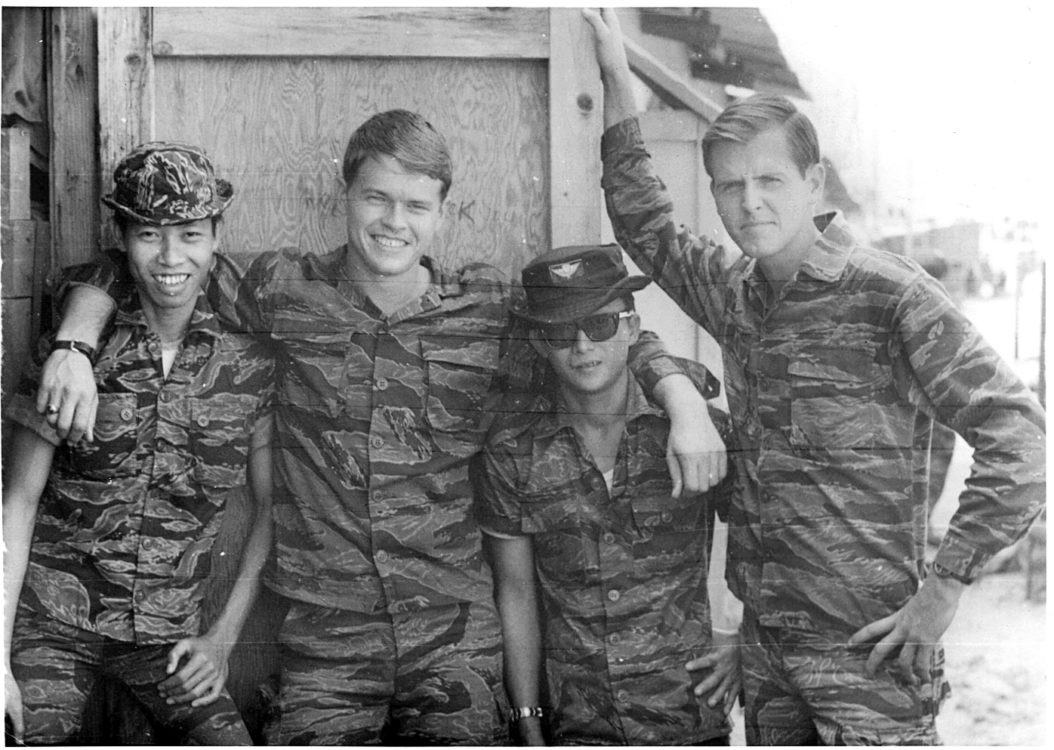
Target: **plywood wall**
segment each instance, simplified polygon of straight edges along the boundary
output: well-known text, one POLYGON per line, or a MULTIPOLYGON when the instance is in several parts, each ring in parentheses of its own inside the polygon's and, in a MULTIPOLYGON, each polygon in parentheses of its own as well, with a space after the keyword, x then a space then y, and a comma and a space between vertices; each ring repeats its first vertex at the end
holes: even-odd
POLYGON ((548 109, 546 105, 546 67, 538 61, 427 59, 274 58, 156 58, 154 133, 158 139, 178 139, 204 146, 221 170, 235 185, 236 201, 227 214, 227 249, 252 252, 288 245, 321 252, 345 242, 343 184, 339 173, 344 149, 350 133, 370 115, 393 107, 421 111, 449 141, 455 168, 447 224, 436 254, 451 266, 478 259, 512 271, 548 245, 548 109))

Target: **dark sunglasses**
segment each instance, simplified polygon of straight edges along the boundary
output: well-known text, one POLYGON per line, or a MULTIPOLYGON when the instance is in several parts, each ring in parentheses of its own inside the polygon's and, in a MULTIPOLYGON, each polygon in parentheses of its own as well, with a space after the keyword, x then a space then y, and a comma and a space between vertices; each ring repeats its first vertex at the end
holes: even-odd
POLYGON ((573 346, 577 339, 579 329, 593 342, 600 342, 608 340, 616 334, 621 320, 633 316, 635 311, 623 311, 591 315, 573 322, 535 325, 534 329, 539 338, 552 349, 563 349, 573 346))

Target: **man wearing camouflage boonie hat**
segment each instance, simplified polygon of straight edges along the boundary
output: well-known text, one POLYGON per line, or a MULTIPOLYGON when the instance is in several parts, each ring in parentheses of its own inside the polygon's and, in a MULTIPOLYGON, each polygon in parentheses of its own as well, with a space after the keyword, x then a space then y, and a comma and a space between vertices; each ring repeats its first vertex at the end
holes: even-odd
MULTIPOLYGON (((640 329, 632 295, 651 279, 628 275, 618 245, 563 247, 537 257, 521 272, 527 302, 515 312, 529 326, 531 343, 548 362, 555 384, 521 412, 502 415, 491 432, 477 474, 477 513, 492 554, 496 597, 505 633, 506 685, 513 704, 512 717, 525 744, 541 744, 547 733, 555 744, 727 744, 730 727, 727 715, 739 691, 737 649, 720 647, 712 634, 707 578, 714 516, 728 486, 703 494, 685 493, 675 498, 666 460, 669 419, 628 375, 627 354, 640 329), (549 695, 550 705, 541 706, 541 695, 549 695)), ((711 407, 714 420, 726 424, 728 416, 711 407)), ((714 380, 706 397, 717 397, 719 386, 714 380)))
POLYGON ((199 148, 160 141, 141 145, 121 160, 114 173, 115 189, 102 200, 113 210, 122 259, 135 282, 135 293, 120 301, 113 326, 98 347, 46 335, 5 415, 15 426, 4 485, 6 712, 15 740, 44 745, 108 739, 79 737, 93 684, 104 674, 126 684, 153 719, 184 741, 208 745, 251 744, 251 739, 226 687, 227 661, 258 589, 258 576, 270 544, 270 411, 273 361, 252 338, 222 329, 201 291, 211 272, 219 239, 218 222, 233 197, 230 184, 215 177, 211 162, 199 148), (47 419, 34 408, 39 364, 49 351, 71 348, 92 361, 99 398, 95 441, 63 442, 47 419), (228 500, 248 486, 253 519, 235 582, 214 622, 202 623, 202 586, 210 574, 211 552, 228 500))

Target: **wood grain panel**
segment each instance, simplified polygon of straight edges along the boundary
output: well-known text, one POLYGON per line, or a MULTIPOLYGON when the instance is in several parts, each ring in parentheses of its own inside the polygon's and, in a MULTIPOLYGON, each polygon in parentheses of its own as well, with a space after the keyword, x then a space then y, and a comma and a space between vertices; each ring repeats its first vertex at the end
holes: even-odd
MULTIPOLYGON (((2 384, 3 404, 7 404, 7 397, 17 385, 32 345, 28 322, 31 315, 32 302, 29 297, 5 298, 1 302, 0 317, 2 321, 2 384)), ((5 437, 8 431, 6 423, 4 427, 5 437)))
POLYGON ((99 97, 99 119, 100 177, 102 194, 108 193, 112 187, 112 173, 119 159, 138 144, 153 139, 154 88, 153 83, 153 57, 149 52, 150 9, 131 7, 98 8, 98 55, 100 76, 99 97))
POLYGON ((258 60, 167 58, 155 62, 156 138, 179 139, 203 146, 235 187, 235 202, 227 215, 226 248, 236 252, 255 252, 287 245, 320 252, 341 245, 346 238, 340 165, 348 136, 364 119, 377 112, 396 107, 421 111, 448 140, 455 163, 447 221, 434 254, 450 266, 481 259, 515 274, 527 260, 548 246, 548 120, 545 64, 530 61, 374 60, 268 58, 258 60))
POLYGON ((548 12, 545 8, 494 8, 472 7, 400 8, 329 7, 297 8, 218 8, 204 7, 158 7, 154 9, 153 51, 156 56, 203 56, 422 57, 544 59, 549 55, 548 12))
POLYGON ((99 244, 99 162, 97 148, 97 123, 98 78, 95 16, 91 8, 56 8, 51 11, 49 36, 50 60, 48 88, 51 125, 50 182, 50 215, 56 264, 60 266, 87 260, 97 251, 99 244))
POLYGON ((550 130, 552 141, 550 153, 552 244, 556 246, 598 242, 600 234, 600 197, 598 189, 600 182, 600 142, 602 127, 602 91, 592 34, 579 9, 555 9, 551 10, 552 55, 549 66, 550 130))

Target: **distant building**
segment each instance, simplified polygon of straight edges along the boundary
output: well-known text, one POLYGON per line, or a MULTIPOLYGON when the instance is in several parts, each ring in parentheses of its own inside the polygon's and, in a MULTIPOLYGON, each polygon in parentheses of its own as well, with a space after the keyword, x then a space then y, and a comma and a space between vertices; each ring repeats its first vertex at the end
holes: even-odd
POLYGON ((979 288, 982 262, 981 247, 982 224, 974 222, 965 222, 949 226, 930 228, 919 231, 888 236, 873 241, 876 246, 910 257, 918 261, 929 273, 942 282, 953 298, 959 301, 971 294, 975 294, 979 288))

